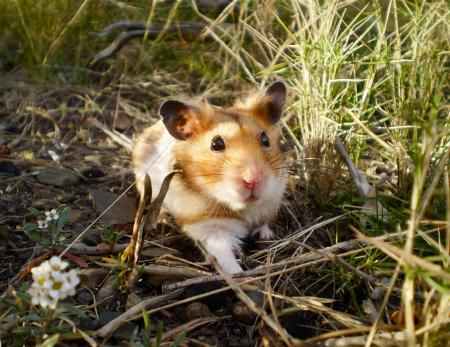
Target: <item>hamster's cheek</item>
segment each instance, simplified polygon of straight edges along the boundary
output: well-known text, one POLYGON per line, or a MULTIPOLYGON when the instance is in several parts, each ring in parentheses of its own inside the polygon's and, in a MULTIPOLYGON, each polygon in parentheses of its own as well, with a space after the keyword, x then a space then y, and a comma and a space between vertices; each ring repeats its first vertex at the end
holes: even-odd
POLYGON ((266 201, 275 201, 281 198, 284 192, 286 185, 284 176, 279 176, 272 174, 270 174, 267 179, 265 183, 264 188, 261 193, 261 200, 266 201))
POLYGON ((235 210, 239 210, 244 209, 245 205, 240 193, 236 188, 236 184, 232 178, 225 174, 224 174, 221 180, 217 182, 217 183, 210 187, 210 193, 213 197, 219 201, 226 203, 231 209, 235 210))

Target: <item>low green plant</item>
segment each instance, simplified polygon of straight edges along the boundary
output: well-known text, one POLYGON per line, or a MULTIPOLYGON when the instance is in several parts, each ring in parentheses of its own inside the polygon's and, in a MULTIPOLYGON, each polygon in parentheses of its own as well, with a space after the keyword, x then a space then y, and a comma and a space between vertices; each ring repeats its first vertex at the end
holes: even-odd
POLYGON ((44 213, 32 207, 28 209, 37 220, 33 223, 26 223, 23 228, 24 232, 30 240, 41 246, 55 250, 61 249, 64 245, 65 241, 70 237, 70 233, 63 228, 67 222, 70 211, 70 207, 61 204, 58 208, 47 211, 44 213))

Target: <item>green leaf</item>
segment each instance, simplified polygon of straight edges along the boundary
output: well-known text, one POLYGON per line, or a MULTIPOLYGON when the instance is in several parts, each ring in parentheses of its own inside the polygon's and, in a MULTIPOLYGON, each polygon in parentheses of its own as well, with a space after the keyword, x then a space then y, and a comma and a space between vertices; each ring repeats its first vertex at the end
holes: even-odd
POLYGON ((171 346, 172 347, 178 347, 178 346, 185 338, 187 334, 187 330, 184 330, 174 341, 171 346))
POLYGON ((24 317, 24 320, 29 322, 34 321, 39 321, 43 319, 42 317, 35 313, 32 313, 24 317))
POLYGON ((27 303, 30 303, 31 301, 31 296, 25 293, 23 293, 18 291, 14 294, 23 301, 27 303))
POLYGON ((142 309, 142 314, 144 322, 144 327, 146 332, 150 332, 151 328, 151 324, 148 313, 145 309, 142 309))
POLYGON ((37 224, 31 223, 26 223, 23 228, 24 232, 30 232, 34 231, 38 229, 37 224))
POLYGON ((38 347, 52 347, 56 345, 56 344, 59 340, 60 336, 59 334, 56 334, 48 338, 43 342, 40 344, 36 346, 38 347))
POLYGON ((28 210, 29 211, 35 216, 43 215, 42 214, 42 212, 37 209, 33 207, 29 207, 28 210))
POLYGON ((86 312, 70 304, 64 303, 59 303, 58 306, 58 308, 68 313, 76 316, 82 318, 87 318, 86 312))
POLYGON ((157 330, 156 341, 156 346, 160 346, 161 344, 162 337, 163 331, 163 321, 159 321, 157 330))
POLYGON ((59 217, 57 221, 56 229, 57 231, 61 231, 68 219, 70 211, 70 208, 66 206, 63 205, 58 208, 59 217))
POLYGON ((27 237, 32 241, 38 244, 44 245, 48 245, 50 241, 42 237, 37 230, 32 230, 28 231, 24 229, 24 232, 27 237))

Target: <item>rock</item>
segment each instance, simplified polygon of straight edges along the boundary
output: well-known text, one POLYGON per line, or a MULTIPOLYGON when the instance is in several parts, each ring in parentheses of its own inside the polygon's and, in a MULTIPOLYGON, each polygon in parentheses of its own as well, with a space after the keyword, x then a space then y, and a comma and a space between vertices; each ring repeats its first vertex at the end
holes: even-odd
MULTIPOLYGON (((129 322, 127 322, 111 334, 117 339, 123 339, 130 342, 130 338, 136 330, 136 325, 129 322)), ((97 322, 97 327, 102 327, 108 323, 122 314, 122 312, 114 311, 110 311, 100 311, 99 315, 99 319, 97 322)))
POLYGON ((42 210, 51 209, 55 208, 59 206, 59 204, 57 201, 49 199, 40 199, 32 201, 31 206, 37 209, 42 210))
POLYGON ((108 274, 108 269, 102 268, 86 268, 88 269, 83 269, 79 270, 78 274, 80 278, 81 283, 87 287, 90 288, 94 288, 98 286, 105 278, 108 274))
POLYGON ((58 194, 55 198, 61 203, 68 203, 72 202, 76 200, 76 196, 74 194, 66 193, 61 193, 63 194, 58 194))
POLYGON ((86 177, 87 179, 91 179, 95 178, 104 177, 105 175, 105 174, 100 168, 92 167, 88 167, 90 168, 86 168, 81 171, 82 175, 86 177))
POLYGON ((112 304, 116 299, 119 294, 119 280, 117 276, 111 275, 105 282, 102 286, 97 293, 96 297, 96 301, 99 306, 107 306, 112 304))
POLYGON ((75 297, 75 300, 79 303, 83 305, 90 305, 93 303, 93 299, 94 299, 91 293, 87 290, 78 290, 75 297))
POLYGON ((68 170, 50 168, 46 168, 40 172, 37 177, 38 181, 44 184, 59 187, 64 187, 73 186, 79 183, 79 178, 75 174, 68 170))
POLYGON ((208 306, 200 302, 193 302, 188 305, 186 311, 186 315, 189 320, 193 320, 199 318, 203 318, 207 317, 211 315, 211 313, 208 306))
POLYGON ((137 304, 141 302, 142 300, 142 298, 138 296, 138 295, 134 293, 130 293, 127 297, 126 308, 127 310, 137 304))
POLYGON ((77 222, 81 220, 82 220, 83 215, 81 210, 75 209, 71 209, 69 212, 68 219, 68 223, 72 223, 72 224, 77 222))
POLYGON ((14 163, 10 161, 2 160, 4 161, 0 161, 0 172, 14 176, 18 176, 20 173, 20 171, 14 163))
POLYGON ((103 310, 99 312, 99 320, 98 322, 100 326, 103 326, 108 323, 112 320, 116 318, 122 314, 122 312, 105 310, 103 310))
POLYGON ((111 207, 102 217, 102 221, 105 226, 113 225, 118 224, 126 224, 134 222, 135 214, 136 214, 135 199, 127 196, 124 196, 120 199, 113 205, 111 204, 120 196, 117 194, 100 190, 91 190, 89 192, 93 202, 95 210, 99 213, 103 213, 107 208, 111 207))
MULTIPOLYGON (((224 295, 222 292, 217 294, 208 296, 202 299, 201 298, 201 302, 207 305, 212 311, 216 311, 222 307, 229 307, 231 304, 231 300, 229 295, 224 295)), ((214 290, 222 287, 222 285, 218 283, 208 283, 193 285, 185 289, 183 293, 183 298, 189 298, 193 296, 210 292, 214 290)))
POLYGON ((232 309, 232 314, 235 319, 241 323, 247 325, 254 325, 257 319, 258 318, 256 314, 247 307, 243 302, 240 301, 233 304, 232 309))
POLYGON ((113 129, 122 132, 124 132, 130 128, 132 124, 132 122, 130 118, 128 117, 126 113, 122 112, 118 112, 114 120, 113 129))

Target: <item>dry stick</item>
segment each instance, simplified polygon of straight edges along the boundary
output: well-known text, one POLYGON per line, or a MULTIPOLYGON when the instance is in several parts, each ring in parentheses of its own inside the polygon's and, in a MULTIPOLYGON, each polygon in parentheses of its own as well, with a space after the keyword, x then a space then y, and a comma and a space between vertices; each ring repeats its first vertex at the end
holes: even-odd
POLYGON ((146 173, 144 177, 144 192, 141 194, 139 203, 134 222, 131 241, 121 256, 122 261, 128 261, 128 266, 133 267, 125 282, 125 286, 129 291, 134 285, 139 277, 138 261, 140 257, 144 236, 144 230, 145 222, 147 218, 147 214, 144 214, 146 205, 152 199, 152 188, 149 175, 146 173))
POLYGON ((152 190, 150 177, 146 172, 144 182, 144 191, 141 197, 134 225, 132 241, 129 248, 127 248, 122 256, 123 261, 128 258, 128 264, 133 266, 131 273, 130 273, 126 282, 126 287, 130 290, 135 284, 139 277, 138 261, 139 261, 145 236, 144 228, 147 217, 149 217, 150 223, 150 229, 156 229, 158 217, 165 197, 167 193, 174 175, 181 172, 181 170, 175 170, 166 175, 161 185, 161 187, 157 197, 147 206, 148 201, 150 201, 152 197, 152 190), (129 257, 131 253, 133 257, 129 257), (148 212, 144 214, 145 211, 149 211, 148 212))
MULTIPOLYGON (((299 265, 321 259, 324 257, 320 254, 309 253, 301 255, 293 259, 286 261, 268 265, 263 267, 246 271, 233 275, 233 277, 251 277, 257 275, 265 275, 269 271, 279 270, 291 265, 299 265)), ((204 276, 191 279, 181 282, 168 284, 162 288, 166 291, 178 288, 186 287, 192 285, 225 280, 221 275, 213 275, 211 276, 204 276)), ((359 241, 345 241, 323 249, 326 252, 335 252, 352 250, 357 247, 363 245, 363 243, 359 241)), ((268 275, 272 276, 272 273, 268 275)))
MULTIPOLYGON (((232 316, 227 316, 223 317, 211 316, 213 317, 199 318, 195 319, 186 323, 176 327, 164 333, 161 337, 161 341, 168 340, 166 339, 172 338, 180 334, 185 331, 189 331, 194 329, 200 326, 221 320, 224 320, 229 318, 232 316)), ((157 338, 154 338, 151 342, 155 343, 157 338)))
POLYGON ((112 131, 107 127, 94 118, 90 118, 89 121, 90 123, 102 131, 107 135, 114 141, 125 148, 128 152, 131 152, 132 146, 132 140, 130 139, 126 136, 122 134, 112 131))
POLYGON ((112 320, 105 325, 103 327, 96 331, 96 335, 103 337, 106 337, 122 325, 132 319, 133 316, 141 313, 143 309, 147 309, 161 305, 165 304, 168 301, 174 299, 180 295, 184 291, 181 289, 172 292, 168 294, 164 294, 146 299, 135 305, 116 318, 112 320))
MULTIPOLYGON (((201 294, 153 309, 148 312, 149 315, 180 305, 184 304, 227 291, 232 288, 228 285, 227 287, 221 288, 205 293, 201 294)), ((324 262, 329 260, 324 258, 301 264, 298 264, 292 267, 271 273, 265 273, 263 276, 251 278, 238 284, 244 286, 251 283, 256 282, 267 277, 271 277, 289 272, 295 271, 301 268, 310 266, 319 263, 324 262)), ((113 331, 118 328, 127 321, 141 317, 141 314, 129 315, 128 310, 114 320, 114 323, 110 322, 96 332, 101 336, 106 331, 113 331), (126 318, 122 318, 123 315, 126 318)), ((339 255, 342 257, 350 255, 364 251, 364 249, 356 249, 339 255)), ((394 234, 381 236, 380 239, 397 237, 406 234, 403 232, 394 234)), ((238 274, 244 276, 251 271, 249 271, 238 274)), ((222 279, 221 275, 213 277, 218 277, 218 280, 222 279)), ((369 245, 366 249, 371 248, 369 245)), ((208 279, 213 276, 208 276, 208 279)), ((130 310, 134 308, 134 305, 130 310)))
POLYGON ((164 265, 148 265, 141 267, 144 274, 163 277, 180 278, 197 278, 205 274, 205 272, 190 268, 186 267, 162 266, 164 265))
MULTIPOLYGON (((225 292, 231 289, 230 285, 212 291, 187 298, 173 303, 158 307, 147 312, 150 315, 168 309, 194 301, 202 299, 209 296, 225 292)), ((109 333, 115 330, 128 321, 136 319, 141 317, 141 314, 129 315, 128 310, 114 320, 108 323, 97 331, 97 334, 101 336, 108 331, 109 333)), ((270 277, 293 271, 319 263, 327 261, 329 259, 318 259, 318 260, 299 265, 259 277, 251 278, 238 284, 243 287, 249 284, 260 280, 266 277, 270 277)), ((358 249, 341 254, 342 257, 364 251, 362 249, 358 249)), ((111 264, 106 264, 110 267, 111 267, 111 264)), ((134 308, 133 306, 130 310, 134 308)))
MULTIPOLYGON (((246 271, 233 275, 233 277, 249 277, 257 275, 264 275, 256 278, 244 283, 249 283, 260 279, 264 279, 265 275, 268 270, 276 270, 282 268, 284 270, 273 272, 268 274, 269 277, 275 276, 289 271, 293 271, 303 267, 309 266, 318 263, 323 262, 328 260, 317 254, 307 253, 289 260, 251 270, 246 271), (287 268, 285 267, 289 265, 294 265, 293 267, 287 268)), ((376 246, 367 246, 366 248, 354 249, 359 246, 363 246, 367 244, 363 241, 354 240, 350 241, 345 241, 332 246, 327 247, 321 250, 323 252, 334 253, 332 252, 343 251, 345 252, 336 256, 342 257, 358 253, 376 246)), ((170 284, 163 286, 163 290, 166 291, 193 285, 219 281, 223 280, 222 275, 208 275, 170 284)), ((374 238, 376 240, 390 240, 406 234, 406 232, 401 232, 397 233, 384 235, 374 238)), ((385 287, 385 284, 377 283, 381 286, 385 287)))
MULTIPOLYGON (((327 340, 331 338, 341 337, 343 336, 359 334, 368 332, 370 329, 370 327, 360 327, 356 328, 352 328, 334 331, 329 332, 307 339, 306 342, 315 343, 323 340, 327 340)), ((388 331, 395 331, 399 329, 399 327, 393 326, 385 326, 384 329, 388 331)))
POLYGON ((207 251, 201 242, 197 241, 198 246, 203 252, 208 259, 214 266, 214 267, 223 277, 227 283, 235 293, 238 298, 252 311, 256 314, 274 331, 275 331, 288 346, 292 346, 292 339, 283 328, 272 319, 264 310, 257 306, 255 302, 249 298, 249 297, 237 283, 231 278, 229 274, 224 271, 218 263, 215 257, 207 251))

